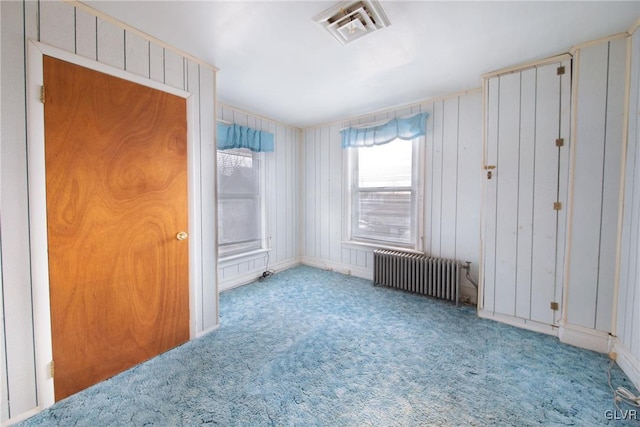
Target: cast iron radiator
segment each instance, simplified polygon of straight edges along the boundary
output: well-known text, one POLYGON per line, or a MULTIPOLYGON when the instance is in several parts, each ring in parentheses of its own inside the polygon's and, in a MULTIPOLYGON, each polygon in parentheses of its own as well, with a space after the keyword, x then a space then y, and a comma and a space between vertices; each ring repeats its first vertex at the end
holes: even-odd
POLYGON ((462 267, 460 262, 448 259, 432 257, 427 255, 391 250, 381 250, 374 250, 374 273, 373 280, 375 285, 385 286, 456 302, 458 304, 459 294, 460 274, 462 267))

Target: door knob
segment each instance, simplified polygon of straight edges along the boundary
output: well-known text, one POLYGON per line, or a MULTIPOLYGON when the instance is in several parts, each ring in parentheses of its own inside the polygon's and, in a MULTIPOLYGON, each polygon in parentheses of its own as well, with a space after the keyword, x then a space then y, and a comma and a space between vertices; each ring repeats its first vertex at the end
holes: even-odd
POLYGON ((189 234, 183 231, 181 231, 176 234, 176 239, 180 241, 185 240, 187 239, 188 235, 189 234))

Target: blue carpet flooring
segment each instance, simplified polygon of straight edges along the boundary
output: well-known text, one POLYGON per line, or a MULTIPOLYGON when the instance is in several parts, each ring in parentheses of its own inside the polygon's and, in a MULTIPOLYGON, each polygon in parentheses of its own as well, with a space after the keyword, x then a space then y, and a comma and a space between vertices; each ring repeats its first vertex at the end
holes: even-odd
MULTIPOLYGON (((477 318, 472 309, 389 289, 375 287, 368 281, 303 266, 276 274, 266 280, 220 294, 220 329, 186 344, 68 398, 22 423, 26 426, 52 425, 121 426, 216 424, 226 426, 435 426, 638 425, 635 421, 607 420, 606 413, 615 409, 607 379, 608 357, 559 343, 556 338, 477 318)), ((612 367, 612 382, 635 391, 619 367, 612 367)))

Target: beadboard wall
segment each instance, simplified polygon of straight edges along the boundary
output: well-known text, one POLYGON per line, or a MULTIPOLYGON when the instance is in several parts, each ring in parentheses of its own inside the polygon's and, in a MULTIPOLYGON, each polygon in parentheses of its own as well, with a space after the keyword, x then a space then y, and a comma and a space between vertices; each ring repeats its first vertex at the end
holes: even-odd
MULTIPOLYGON (((424 184, 424 251, 430 255, 471 262, 471 275, 477 283, 480 244, 479 239, 481 195, 482 128, 482 97, 480 89, 442 99, 431 100, 410 106, 304 130, 303 160, 303 180, 304 191, 302 203, 303 263, 371 279, 373 272, 373 249, 346 243, 343 235, 344 201, 344 151, 341 147, 340 130, 345 127, 423 112, 428 112, 426 143, 426 170, 424 184)), ((463 278, 461 293, 475 302, 477 290, 463 278)))
POLYGON ((79 4, 55 1, 4 1, 0 3, 1 33, 1 102, 3 106, 1 118, 1 159, 2 211, 1 224, 3 317, 2 364, 2 392, 1 421, 20 419, 37 411, 47 400, 37 386, 42 361, 36 359, 37 328, 34 322, 35 313, 30 244, 27 138, 28 126, 26 91, 27 87, 27 40, 33 40, 187 92, 194 98, 192 115, 193 158, 198 159, 192 170, 197 179, 194 185, 197 224, 191 224, 191 237, 205 262, 195 266, 195 334, 214 329, 218 324, 217 301, 216 231, 215 224, 202 218, 215 218, 215 159, 214 136, 215 96, 215 68, 148 37, 136 30, 122 25, 79 4))
POLYGON ((613 329, 613 306, 618 237, 618 225, 624 125, 627 58, 627 39, 623 36, 576 48, 574 55, 574 65, 573 126, 569 198, 567 202, 569 224, 566 259, 567 264, 564 297, 564 310, 560 336, 562 341, 589 347, 595 350, 608 351, 608 335, 613 329), (594 345, 584 344, 591 340, 594 345))
MULTIPOLYGON (((482 168, 482 92, 477 90, 302 130, 223 105, 215 107, 215 68, 77 4, 55 1, 4 1, 0 3, 0 74, 2 89, 0 96, 0 170, 2 198, 0 269, 3 303, 0 307, 3 323, 0 343, 1 421, 16 421, 40 411, 43 401, 37 390, 36 334, 34 316, 29 217, 26 92, 26 40, 35 40, 191 93, 195 98, 197 147, 198 209, 201 220, 191 238, 197 240, 204 262, 198 268, 196 331, 201 333, 217 327, 217 292, 251 281, 266 268, 266 252, 217 264, 215 210, 215 117, 273 132, 276 136, 276 151, 266 155, 267 179, 266 216, 270 269, 284 269, 300 262, 366 278, 372 278, 373 249, 344 243, 344 157, 339 132, 343 127, 407 115, 421 111, 428 112, 424 190, 424 250, 433 255, 471 262, 471 275, 477 282, 480 257, 480 224, 482 168)), ((568 232, 569 241, 564 330, 577 334, 574 343, 592 335, 605 341, 611 331, 620 366, 640 386, 640 214, 640 128, 638 124, 640 65, 640 37, 637 29, 631 40, 619 38, 580 47, 574 59, 578 80, 575 84, 573 172, 572 227, 568 232), (631 55, 630 78, 626 79, 626 58, 631 55), (616 266, 619 264, 619 287, 616 300, 616 266), (631 82, 628 98, 625 81, 631 82), (616 230, 620 216, 622 231, 616 230)), ((463 280, 463 294, 475 302, 476 288, 463 280)))
POLYGON ((628 140, 626 154, 626 160, 621 249, 620 266, 620 275, 617 304, 617 314, 615 334, 617 337, 614 351, 618 354, 617 361, 638 388, 640 388, 640 234, 640 32, 637 28, 629 42, 630 62, 630 87, 628 103, 628 124, 627 128, 628 140))
POLYGON ((570 221, 569 280, 567 284, 567 309, 565 315, 568 323, 595 330, 611 332, 613 286, 615 279, 617 231, 620 185, 620 172, 623 141, 623 127, 627 55, 627 42, 625 37, 578 49, 574 55, 576 87, 573 113, 576 120, 572 160, 573 168, 571 211, 570 221))
POLYGON ((275 134, 275 150, 271 153, 265 153, 266 183, 265 211, 266 221, 266 246, 269 251, 227 260, 221 259, 218 268, 220 291, 251 282, 260 276, 266 269, 278 271, 300 263, 299 250, 300 245, 299 222, 299 203, 300 171, 298 159, 300 154, 301 133, 299 129, 242 111, 219 103, 217 117, 222 120, 269 132, 275 134))

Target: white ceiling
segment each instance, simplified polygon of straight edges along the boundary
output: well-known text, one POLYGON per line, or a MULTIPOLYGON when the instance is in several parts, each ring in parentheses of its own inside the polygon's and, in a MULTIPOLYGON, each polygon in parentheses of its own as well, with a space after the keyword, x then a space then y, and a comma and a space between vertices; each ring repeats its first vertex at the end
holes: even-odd
POLYGON ((85 1, 89 5, 220 68, 218 76, 218 98, 221 102, 302 128, 390 107, 479 87, 483 73, 566 52, 574 45, 629 30, 640 15, 640 1, 534 2, 490 2, 380 1, 392 25, 343 47, 311 19, 337 2, 324 1, 159 1, 112 1, 85 1))

